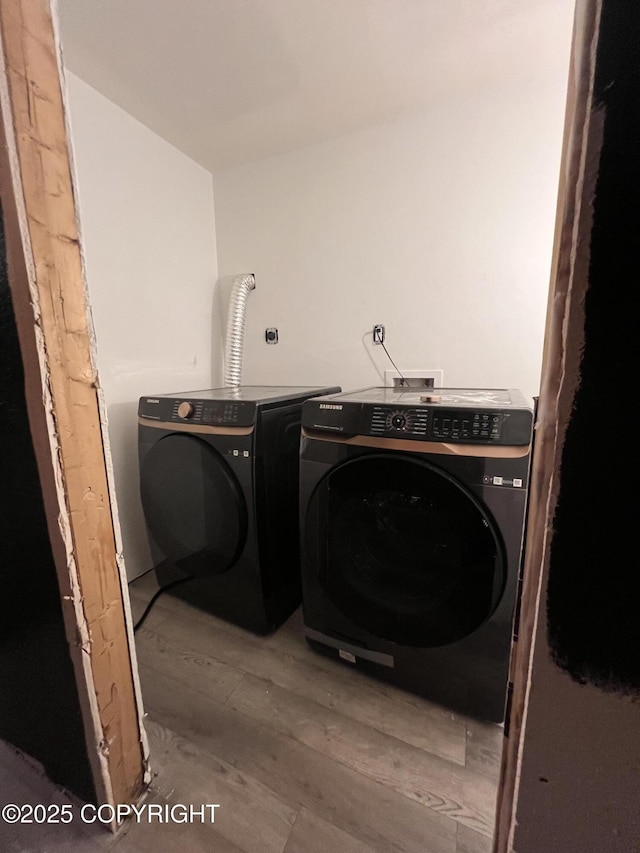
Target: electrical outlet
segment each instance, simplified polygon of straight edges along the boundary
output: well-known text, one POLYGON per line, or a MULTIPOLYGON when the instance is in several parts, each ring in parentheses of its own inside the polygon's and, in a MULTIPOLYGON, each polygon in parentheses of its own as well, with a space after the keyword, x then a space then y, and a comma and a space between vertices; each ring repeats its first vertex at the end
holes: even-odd
POLYGON ((385 337, 385 326, 382 324, 376 324, 373 328, 373 345, 380 345, 384 343, 385 337))

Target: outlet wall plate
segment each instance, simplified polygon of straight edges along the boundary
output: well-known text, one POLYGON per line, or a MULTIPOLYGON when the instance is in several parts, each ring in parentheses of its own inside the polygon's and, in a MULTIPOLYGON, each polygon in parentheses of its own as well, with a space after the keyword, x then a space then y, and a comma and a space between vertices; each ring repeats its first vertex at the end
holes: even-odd
MULTIPOLYGON (((424 381, 433 379, 433 387, 443 387, 443 369, 403 369, 401 366, 400 371, 411 387, 421 388, 422 387, 429 387, 424 381)), ((402 387, 402 380, 396 370, 384 370, 384 382, 386 387, 402 387)))

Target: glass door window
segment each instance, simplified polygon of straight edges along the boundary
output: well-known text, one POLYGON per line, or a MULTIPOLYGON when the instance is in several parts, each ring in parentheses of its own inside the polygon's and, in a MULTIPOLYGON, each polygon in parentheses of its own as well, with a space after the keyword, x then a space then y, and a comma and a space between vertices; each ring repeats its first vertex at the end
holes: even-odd
POLYGON ((359 457, 336 468, 320 484, 313 499, 319 524, 319 580, 332 601, 351 620, 374 635, 406 645, 424 647, 447 645, 468 635, 492 615, 504 587, 504 558, 493 523, 471 493, 445 473, 423 461, 397 455, 382 454, 359 457))

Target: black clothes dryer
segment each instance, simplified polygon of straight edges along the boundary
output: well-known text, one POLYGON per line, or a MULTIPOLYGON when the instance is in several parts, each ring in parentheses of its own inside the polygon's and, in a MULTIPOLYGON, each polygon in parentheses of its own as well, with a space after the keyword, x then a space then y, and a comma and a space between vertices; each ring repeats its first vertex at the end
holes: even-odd
POLYGON ((467 714, 496 722, 504 719, 514 613, 518 591, 532 433, 532 411, 517 390, 438 389, 432 397, 416 389, 372 388, 308 401, 303 405, 300 478, 303 604, 306 639, 312 647, 410 691, 467 714))
POLYGON ((240 386, 139 398, 138 436, 141 499, 157 577, 161 587, 180 578, 189 577, 170 592, 200 608, 259 633, 267 633, 282 623, 300 602, 298 503, 298 471, 301 405, 310 396, 335 392, 340 388, 240 386))

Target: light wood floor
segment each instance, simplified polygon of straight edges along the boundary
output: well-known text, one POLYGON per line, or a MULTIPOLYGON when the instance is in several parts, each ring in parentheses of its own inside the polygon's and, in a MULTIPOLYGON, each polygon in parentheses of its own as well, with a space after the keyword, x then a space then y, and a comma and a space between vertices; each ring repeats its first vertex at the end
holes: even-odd
MULTIPOLYGON (((166 595, 160 598, 136 637, 154 780, 149 794, 155 803, 219 803, 214 825, 131 824, 116 838, 73 825, 74 836, 67 839, 57 831, 55 853, 109 849, 125 851, 256 853, 490 853, 502 737, 501 727, 474 721, 372 679, 309 650, 302 636, 299 610, 277 633, 262 639, 166 595)), ((151 574, 131 586, 133 617, 137 618, 157 585, 151 574)), ((0 846, 12 852, 49 850, 14 838, 16 846, 0 846)))

